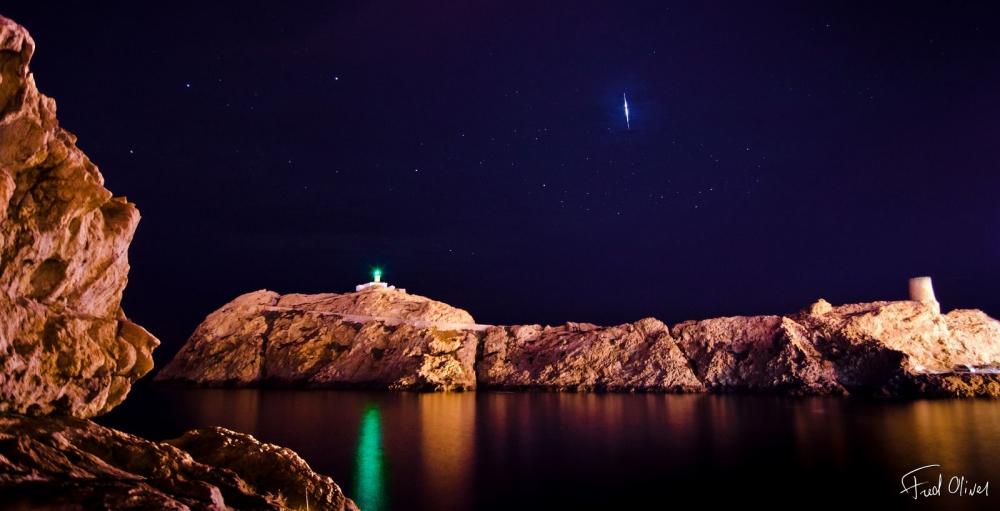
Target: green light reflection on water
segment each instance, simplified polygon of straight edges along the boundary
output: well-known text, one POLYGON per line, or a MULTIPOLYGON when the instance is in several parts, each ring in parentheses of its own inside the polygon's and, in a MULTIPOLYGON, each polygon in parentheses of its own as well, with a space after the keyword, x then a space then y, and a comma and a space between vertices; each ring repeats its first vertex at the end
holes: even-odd
POLYGON ((356 455, 354 499, 360 509, 366 511, 384 511, 387 507, 387 500, 381 436, 381 422, 379 410, 375 404, 369 404, 365 409, 362 418, 356 455))

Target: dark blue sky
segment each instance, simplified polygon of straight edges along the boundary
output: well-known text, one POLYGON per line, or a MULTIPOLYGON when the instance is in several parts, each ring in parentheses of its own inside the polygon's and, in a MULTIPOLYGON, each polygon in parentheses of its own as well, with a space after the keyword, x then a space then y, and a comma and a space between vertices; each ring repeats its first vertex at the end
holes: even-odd
POLYGON ((367 279, 368 265, 382 264, 389 282, 469 310, 480 323, 627 322, 651 315, 670 322, 711 316, 792 312, 821 296, 835 303, 906 298, 906 278, 931 274, 944 309, 973 306, 1000 316, 1000 94, 1000 16, 986 8, 960 2, 929 8, 837 2, 726 3, 716 2, 436 2, 434 7, 388 2, 293 2, 102 2, 98 7, 37 1, 0 9, 28 28, 39 45, 32 65, 40 91, 57 99, 60 120, 105 175, 109 189, 137 203, 143 217, 130 252, 132 269, 124 303, 127 314, 162 338, 161 362, 175 351, 203 317, 240 293, 265 288, 281 292, 345 292, 367 279), (628 93, 632 131, 626 131, 621 94, 628 93))

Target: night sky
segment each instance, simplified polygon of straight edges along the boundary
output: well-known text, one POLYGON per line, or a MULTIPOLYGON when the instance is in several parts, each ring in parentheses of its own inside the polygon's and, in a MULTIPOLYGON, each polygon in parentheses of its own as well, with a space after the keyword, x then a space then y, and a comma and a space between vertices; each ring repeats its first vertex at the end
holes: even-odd
POLYGON ((165 363, 206 315, 241 293, 265 288, 284 293, 346 292, 368 279, 369 266, 382 265, 388 282, 468 310, 482 324, 583 322, 615 324, 653 316, 669 322, 725 315, 791 313, 821 296, 835 303, 905 298, 908 277, 931 275, 944 310, 970 306, 1000 317, 1000 13, 956 2, 931 9, 838 2, 642 2, 349 2, 124 2, 76 3, 33 1, 3 5, 0 12, 27 27, 39 45, 32 66, 40 91, 56 99, 60 121, 104 174, 109 189, 137 204, 143 217, 130 250, 132 268, 123 306, 127 314, 163 340, 157 364, 165 363), (628 96, 631 131, 626 129, 622 95, 628 96))

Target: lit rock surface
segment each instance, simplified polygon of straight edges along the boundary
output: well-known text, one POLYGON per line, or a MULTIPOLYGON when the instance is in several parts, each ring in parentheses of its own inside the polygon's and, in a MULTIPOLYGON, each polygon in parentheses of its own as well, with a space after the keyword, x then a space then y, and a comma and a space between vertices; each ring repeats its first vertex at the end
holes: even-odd
POLYGON ((281 296, 269 291, 259 291, 243 295, 206 318, 178 354, 157 376, 157 381, 176 381, 204 386, 301 386, 315 388, 361 388, 432 391, 475 389, 476 381, 474 365, 479 338, 475 331, 472 317, 466 312, 426 298, 395 290, 372 287, 355 293, 281 296))
POLYGON ((424 322, 474 324, 472 316, 464 310, 424 297, 397 290, 393 290, 377 287, 371 287, 358 292, 342 294, 290 294, 281 296, 275 306, 320 312, 330 312, 340 314, 424 322))
POLYGON ((612 327, 572 323, 557 328, 528 325, 497 327, 472 324, 470 315, 439 303, 418 310, 435 312, 426 316, 411 312, 418 309, 406 300, 428 300, 389 290, 371 289, 344 295, 288 295, 282 298, 266 290, 244 295, 209 316, 157 379, 202 386, 239 386, 258 385, 439 391, 473 389, 536 389, 566 391, 755 392, 801 395, 1000 395, 997 375, 952 373, 957 366, 988 366, 1000 362, 1000 324, 979 311, 961 310, 939 315, 937 302, 904 301, 851 304, 835 307, 822 299, 798 313, 785 316, 728 317, 680 323, 670 328, 654 318, 612 327), (437 323, 428 320, 460 320, 469 323, 437 323), (356 305, 378 303, 377 309, 356 305))
POLYGON ((152 335, 126 319, 120 305, 129 267, 126 253, 140 217, 136 207, 122 198, 111 197, 97 168, 75 145, 75 137, 58 126, 54 100, 39 93, 28 67, 35 45, 24 28, 0 16, 0 413, 63 414, 87 418, 107 411, 123 400, 133 382, 153 368, 151 352, 159 343, 152 335))
POLYGON ((846 392, 838 382, 832 364, 821 356, 810 340, 810 333, 788 318, 776 316, 756 316, 752 317, 730 317, 686 322, 676 325, 672 330, 698 377, 709 390, 728 392, 778 392, 794 394, 842 394, 846 392))
MULTIPOLYGON (((124 399, 134 381, 153 369, 151 353, 159 342, 142 328, 126 319, 119 305, 128 274, 127 250, 140 216, 134 206, 121 198, 113 198, 96 167, 76 148, 74 137, 57 125, 54 101, 39 94, 27 66, 35 45, 25 29, 0 16, 0 218, 0 509, 80 509, 267 510, 304 509, 308 494, 309 509, 344 510, 357 509, 329 478, 313 473, 302 459, 287 449, 260 443, 250 436, 217 428, 190 432, 169 444, 153 443, 82 419, 106 412, 124 399)), ((235 360, 225 370, 236 368, 243 362, 224 351, 217 360, 235 360)))
POLYGON ((0 500, 5 510, 74 509, 269 510, 304 510, 308 492, 309 509, 335 511, 358 509, 330 478, 314 473, 302 459, 288 449, 261 443, 250 436, 219 428, 196 430, 164 443, 155 443, 83 420, 70 418, 34 418, 10 416, 0 418, 0 500))
POLYGON ((700 379, 711 391, 761 391, 797 394, 934 395, 998 395, 997 376, 950 373, 959 365, 986 366, 1000 361, 1000 323, 979 311, 957 310, 941 316, 936 302, 901 301, 852 304, 835 307, 821 299, 800 313, 785 317, 771 316, 737 317, 684 322, 672 329, 700 379))
POLYGON ((568 390, 577 391, 624 391, 697 392, 706 390, 690 367, 687 359, 662 322, 649 318, 631 324, 609 327, 572 323, 556 328, 535 325, 491 328, 485 335, 482 360, 478 365, 478 383, 483 388, 568 390))
POLYGON ((808 335, 819 352, 833 364, 839 383, 852 392, 862 391, 879 395, 922 394, 939 395, 998 395, 997 375, 946 374, 957 366, 985 366, 1000 364, 1000 323, 977 310, 956 310, 940 315, 938 302, 896 301, 820 307, 828 311, 819 313, 806 311, 791 317, 803 326, 803 336, 808 335))
POLYGON ((212 382, 217 385, 233 385, 240 386, 261 381, 264 375, 263 356, 266 339, 271 330, 263 309, 277 303, 279 294, 268 291, 258 291, 243 295, 211 314, 197 329, 173 360, 156 375, 158 380, 171 379, 179 375, 184 375, 194 381, 212 382))

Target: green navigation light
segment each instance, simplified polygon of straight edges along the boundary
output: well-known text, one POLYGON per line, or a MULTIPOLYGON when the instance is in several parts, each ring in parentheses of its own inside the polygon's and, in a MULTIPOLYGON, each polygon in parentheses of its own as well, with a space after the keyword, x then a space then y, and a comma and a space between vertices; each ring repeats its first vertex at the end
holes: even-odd
POLYGON ((356 454, 355 481, 355 491, 353 496, 360 509, 367 511, 381 511, 386 508, 387 500, 381 436, 380 412, 374 404, 369 404, 363 413, 356 454))

